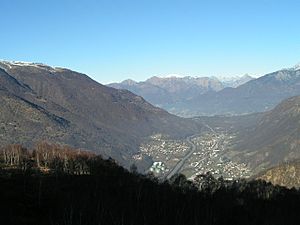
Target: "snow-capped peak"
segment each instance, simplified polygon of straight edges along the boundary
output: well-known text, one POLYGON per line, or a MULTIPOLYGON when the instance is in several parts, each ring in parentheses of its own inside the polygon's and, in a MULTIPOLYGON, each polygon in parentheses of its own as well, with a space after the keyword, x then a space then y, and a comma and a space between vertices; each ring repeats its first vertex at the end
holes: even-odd
POLYGON ((231 82, 239 80, 241 77, 239 76, 217 76, 217 79, 221 81, 222 82, 231 82))
POLYGON ((11 67, 12 66, 36 66, 34 67, 41 66, 47 66, 47 65, 40 63, 27 62, 21 61, 9 61, 1 60, 0 62, 6 65, 11 67))
POLYGON ((296 70, 300 70, 300 62, 294 66, 293 69, 296 70))
POLYGON ((48 66, 48 65, 41 63, 26 62, 22 61, 14 61, 0 60, 0 66, 2 65, 1 69, 2 68, 6 70, 8 69, 12 69, 12 68, 17 66, 20 67, 34 67, 36 68, 48 70, 53 72, 58 70, 62 68, 48 66))
POLYGON ((181 74, 177 74, 173 73, 175 74, 166 74, 159 76, 162 78, 182 78, 186 76, 181 74))
POLYGON ((127 79, 121 82, 121 83, 125 85, 133 85, 137 84, 137 82, 131 79, 127 79))

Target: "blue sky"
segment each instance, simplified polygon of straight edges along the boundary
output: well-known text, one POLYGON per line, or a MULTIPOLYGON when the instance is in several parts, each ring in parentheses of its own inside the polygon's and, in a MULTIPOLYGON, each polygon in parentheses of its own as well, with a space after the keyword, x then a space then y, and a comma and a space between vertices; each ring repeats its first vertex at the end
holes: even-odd
POLYGON ((175 74, 197 76, 233 76, 247 73, 258 76, 285 67, 290 67, 300 61, 300 1, 252 0, 202 1, 180 0, 101 0, 97 1, 85 0, 53 0, 49 1, 27 0, 0 0, 0 41, 1 45, 0 59, 26 61, 42 62, 50 65, 67 67, 87 74, 101 83, 123 80, 127 78, 142 80, 154 75, 175 74))

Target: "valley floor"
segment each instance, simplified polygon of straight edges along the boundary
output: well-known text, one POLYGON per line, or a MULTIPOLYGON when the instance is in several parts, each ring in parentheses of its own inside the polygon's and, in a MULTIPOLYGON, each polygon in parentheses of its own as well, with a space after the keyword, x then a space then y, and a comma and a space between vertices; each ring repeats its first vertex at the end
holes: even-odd
POLYGON ((159 177, 170 178, 176 174, 182 173, 192 180, 197 174, 204 174, 207 172, 211 172, 216 178, 221 176, 226 179, 247 178, 251 175, 251 171, 245 163, 240 163, 235 160, 234 159, 235 154, 231 151, 230 146, 232 144, 233 134, 230 133, 223 129, 214 129, 206 124, 207 128, 208 128, 206 132, 188 137, 184 140, 175 140, 169 139, 160 135, 156 135, 152 137, 152 140, 142 145, 140 149, 142 154, 145 154, 152 157, 154 161, 153 165, 149 170, 154 173, 159 177))

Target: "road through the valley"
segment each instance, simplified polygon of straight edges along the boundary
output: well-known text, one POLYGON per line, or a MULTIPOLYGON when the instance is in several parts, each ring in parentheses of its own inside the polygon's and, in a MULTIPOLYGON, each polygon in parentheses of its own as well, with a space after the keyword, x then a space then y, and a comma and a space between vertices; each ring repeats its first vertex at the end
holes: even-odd
POLYGON ((167 174, 165 178, 168 179, 169 179, 180 171, 183 166, 188 158, 190 158, 193 153, 194 153, 196 149, 196 145, 190 140, 194 137, 198 135, 194 135, 186 138, 187 142, 191 145, 190 151, 183 157, 169 173, 170 174, 167 174))
MULTIPOLYGON (((175 166, 165 177, 165 179, 169 179, 176 174, 179 173, 186 161, 186 160, 190 158, 192 154, 196 151, 196 145, 190 140, 193 138, 200 135, 192 135, 194 136, 187 137, 186 140, 191 146, 190 150, 175 166)), ((217 133, 213 128, 206 124, 203 124, 215 135, 217 135, 217 133)), ((216 144, 215 142, 215 146, 218 146, 220 141, 220 139, 216 144)), ((202 161, 204 160, 208 157, 206 157, 201 160, 202 161)))

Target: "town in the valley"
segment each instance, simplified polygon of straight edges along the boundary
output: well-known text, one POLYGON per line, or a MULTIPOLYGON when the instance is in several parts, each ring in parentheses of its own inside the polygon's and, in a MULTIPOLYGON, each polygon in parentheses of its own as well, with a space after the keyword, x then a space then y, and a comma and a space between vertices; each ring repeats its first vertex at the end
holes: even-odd
POLYGON ((155 175, 162 178, 166 177, 170 174, 180 173, 184 174, 187 178, 192 179, 197 175, 209 172, 217 178, 222 176, 225 179, 246 178, 250 176, 250 170, 245 163, 240 163, 233 159, 233 154, 228 148, 233 138, 234 137, 225 131, 217 130, 218 131, 212 130, 199 135, 193 135, 193 136, 183 140, 174 140, 160 134, 153 135, 149 141, 140 146, 140 154, 152 157, 153 163, 148 172, 151 172, 155 175), (181 166, 177 166, 180 162, 181 166))

